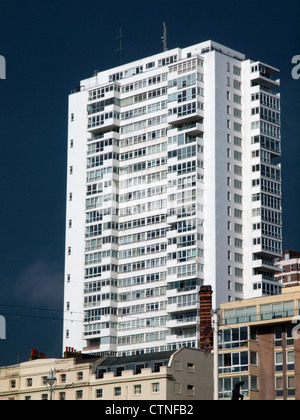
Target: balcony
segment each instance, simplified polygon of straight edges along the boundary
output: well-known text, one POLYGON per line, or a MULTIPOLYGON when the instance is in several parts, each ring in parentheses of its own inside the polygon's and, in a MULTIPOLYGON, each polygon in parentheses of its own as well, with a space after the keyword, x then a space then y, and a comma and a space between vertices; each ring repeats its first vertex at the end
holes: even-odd
POLYGON ((190 286, 178 288, 174 288, 170 289, 167 290, 167 297, 174 297, 180 295, 181 295, 185 292, 189 292, 198 290, 196 285, 192 285, 190 286))
POLYGON ((253 267, 254 269, 261 268, 265 270, 263 271, 268 271, 274 273, 279 273, 277 272, 282 270, 277 266, 274 265, 274 263, 265 259, 258 259, 253 261, 253 267))
POLYGON ((199 302, 195 301, 188 302, 184 303, 175 303, 167 304, 166 309, 167 312, 170 313, 176 313, 185 311, 188 309, 197 309, 199 302))
POLYGON ((94 346, 89 346, 83 347, 83 352, 88 352, 99 351, 100 347, 100 345, 92 345, 94 346))
POLYGON ((168 336, 166 338, 166 344, 173 344, 176 342, 188 339, 188 338, 192 338, 197 339, 197 334, 193 327, 192 329, 188 329, 185 331, 183 330, 181 334, 176 334, 176 330, 170 333, 172 334, 168 336))
POLYGON ((280 86, 280 81, 279 79, 275 80, 272 79, 265 74, 260 72, 253 73, 251 80, 255 83, 265 88, 270 89, 276 88, 280 86))
POLYGON ((280 86, 280 82, 279 79, 275 80, 272 77, 272 75, 279 72, 279 70, 273 67, 260 62, 256 62, 258 63, 253 63, 251 66, 251 80, 254 84, 259 85, 264 88, 270 90, 268 89, 276 88, 280 86))
MULTIPOLYGON (((168 215, 167 218, 167 224, 172 225, 176 225, 178 220, 177 221, 178 217, 176 214, 171 214, 173 215, 168 215)), ((169 232, 173 232, 172 231, 168 231, 167 233, 167 237, 170 237, 175 236, 171 234, 169 235, 168 236, 169 232)), ((177 234, 176 235, 177 237, 177 234)))
POLYGON ((88 118, 88 123, 87 130, 94 134, 98 133, 97 134, 110 131, 118 131, 120 126, 119 113, 115 111, 105 112, 107 113, 98 114, 88 118))
POLYGON ((115 328, 106 328, 102 330, 99 329, 99 330, 84 331, 83 334, 83 339, 87 340, 90 339, 98 339, 102 337, 113 336, 115 336, 117 332, 115 328))
MULTIPOLYGON (((169 110, 169 114, 167 120, 168 124, 170 124, 178 128, 183 125, 186 125, 190 123, 195 123, 199 122, 201 126, 203 123, 203 111, 194 107, 193 104, 186 104, 172 110, 169 110), (174 111, 176 110, 177 112, 174 111)), ((203 132, 203 129, 200 129, 199 132, 203 132)), ((198 135, 198 132, 194 133, 198 135)))
POLYGON ((196 316, 191 317, 183 316, 182 317, 177 319, 173 319, 167 320, 166 325, 166 327, 171 328, 176 328, 190 326, 197 324, 198 325, 200 321, 200 318, 196 316))

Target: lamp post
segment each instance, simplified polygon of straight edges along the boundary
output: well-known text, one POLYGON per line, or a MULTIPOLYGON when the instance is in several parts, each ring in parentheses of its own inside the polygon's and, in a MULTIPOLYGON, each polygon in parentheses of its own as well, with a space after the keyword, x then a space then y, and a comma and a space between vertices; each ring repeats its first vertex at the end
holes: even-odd
POLYGON ((218 400, 219 398, 218 379, 219 381, 218 374, 219 376, 218 369, 218 311, 214 309, 213 314, 213 345, 214 365, 214 371, 213 375, 214 379, 214 400, 218 400))
POLYGON ((48 391, 49 389, 50 395, 50 400, 52 400, 53 392, 55 387, 55 383, 57 380, 53 375, 53 370, 51 369, 49 373, 49 377, 47 378, 46 379, 46 384, 48 391))

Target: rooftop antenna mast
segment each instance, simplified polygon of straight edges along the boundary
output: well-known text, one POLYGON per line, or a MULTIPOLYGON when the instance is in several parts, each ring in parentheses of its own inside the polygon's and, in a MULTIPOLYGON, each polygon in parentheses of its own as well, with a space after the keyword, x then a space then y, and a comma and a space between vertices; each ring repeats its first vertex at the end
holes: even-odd
POLYGON ((122 41, 123 37, 122 33, 122 29, 120 27, 119 31, 119 35, 115 38, 119 39, 119 48, 115 51, 119 52, 119 57, 120 63, 121 65, 122 51, 125 49, 122 46, 122 41))
POLYGON ((163 44, 164 48, 164 52, 168 51, 167 50, 167 28, 165 22, 163 22, 163 36, 161 37, 163 44))

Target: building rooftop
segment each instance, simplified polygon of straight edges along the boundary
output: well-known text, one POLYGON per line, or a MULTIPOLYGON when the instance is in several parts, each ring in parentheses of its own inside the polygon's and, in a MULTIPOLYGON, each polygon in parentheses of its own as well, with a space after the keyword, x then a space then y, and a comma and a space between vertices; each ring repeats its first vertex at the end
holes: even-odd
POLYGON ((131 356, 118 357, 114 357, 108 356, 104 358, 99 362, 98 366, 103 366, 107 367, 111 366, 131 364, 158 361, 170 359, 170 357, 176 352, 174 351, 164 351, 166 352, 150 353, 142 354, 131 356))

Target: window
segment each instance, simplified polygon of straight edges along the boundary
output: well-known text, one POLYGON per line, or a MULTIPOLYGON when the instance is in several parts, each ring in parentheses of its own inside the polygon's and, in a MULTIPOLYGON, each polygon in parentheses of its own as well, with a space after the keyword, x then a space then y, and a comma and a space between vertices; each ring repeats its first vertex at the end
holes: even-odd
POLYGON ((236 89, 241 90, 241 82, 240 82, 236 80, 234 80, 233 83, 233 87, 236 89))
POLYGON ((234 122, 234 131, 241 132, 242 132, 242 125, 238 123, 234 122))
POLYGON ((63 383, 67 382, 66 381, 66 374, 61 374, 60 377, 60 381, 63 383))
POLYGON ((287 379, 287 395, 288 397, 293 396, 295 396, 295 377, 293 376, 288 376, 287 379))
POLYGON ((16 387, 16 381, 15 380, 11 380, 10 384, 12 389, 16 387))
POLYGON ((294 370, 294 351, 287 351, 286 360, 287 366, 287 370, 289 371, 294 370))
POLYGON ((175 361, 175 362, 174 366, 175 370, 180 371, 182 370, 182 362, 179 361, 175 361))
POLYGON ((66 396, 65 392, 60 392, 59 395, 59 400, 62 401, 66 400, 66 396))
MULTIPOLYGON (((235 283, 235 292, 242 293, 243 291, 243 284, 236 282, 235 283)), ((235 270, 237 270, 236 268, 235 270)))
POLYGON ((83 372, 78 372, 77 374, 77 378, 78 380, 82 380, 83 378, 83 372))
POLYGON ((234 145, 237 146, 241 147, 242 145, 242 139, 238 137, 234 136, 234 145))
POLYGON ((257 352, 255 352, 251 351, 250 354, 250 364, 253 365, 257 365, 257 352))
POLYGON ((76 400, 81 400, 83 397, 83 391, 82 390, 78 390, 77 392, 76 390, 76 400))
POLYGON ((276 377, 275 380, 275 393, 276 397, 283 397, 283 377, 276 377))
MULTIPOLYGON (((223 374, 226 373, 234 373, 238 372, 247 371, 248 369, 249 360, 249 356, 247 351, 241 351, 243 352, 225 353, 220 355, 219 360, 219 373, 223 374)), ((235 337, 235 340, 239 338, 235 337)), ((233 332, 234 334, 234 329, 233 332)))
POLYGON ((237 277, 241 277, 242 279, 243 275, 243 269, 242 269, 235 267, 235 276, 237 277))
POLYGON ((283 302, 274 304, 262 305, 260 307, 261 320, 273 319, 280 318, 289 317, 294 315, 294 304, 293 300, 288 302, 283 302))
POLYGON ((121 387, 115 387, 114 390, 114 396, 117 397, 121 396, 121 387))
POLYGON ((242 111, 236 108, 234 108, 234 116, 241 119, 242 117, 242 111))
POLYGON ((134 394, 137 395, 141 395, 142 391, 142 386, 140 385, 134 385, 134 394))
POLYGON ((187 371, 190 373, 195 373, 195 364, 193 363, 188 363, 187 366, 187 371))
POLYGON ((280 328, 275 328, 274 333, 274 341, 275 347, 281 347, 282 345, 282 328, 278 327, 280 328))
POLYGON ((96 389, 96 398, 102 398, 103 396, 103 389, 96 389))
POLYGON ((241 68, 236 66, 233 66, 233 73, 238 76, 241 76, 241 68))
POLYGON ((178 395, 181 395, 182 393, 182 384, 180 383, 175 383, 174 386, 174 393, 178 395))
POLYGON ((288 328, 287 326, 286 333, 286 346, 292 346, 294 345, 293 332, 293 326, 289 326, 288 328))
POLYGON ((195 386, 193 385, 187 385, 187 392, 188 396, 195 396, 195 386))
POLYGON ((234 94, 233 97, 234 102, 241 105, 242 101, 241 103, 241 96, 236 94, 234 94))
POLYGON ((251 390, 257 390, 258 388, 258 378, 254 376, 251 376, 250 381, 251 390))
POLYGON ((41 399, 44 400, 48 400, 48 394, 42 394, 41 399))
POLYGON ((283 370, 283 353, 281 352, 275 352, 275 371, 278 372, 282 372, 283 370))
MULTIPOLYGON (((248 339, 248 331, 247 327, 242 327, 240 328, 236 328, 223 330, 221 336, 220 348, 228 349, 233 348, 243 347, 248 339)), ((236 314, 236 318, 234 317, 234 313, 225 315, 225 323, 231 320, 234 321, 235 319, 239 322, 248 322, 246 321, 252 318, 244 315, 246 313, 236 314)), ((235 312, 233 311, 225 311, 228 312, 235 312)))
POLYGON ((27 386, 30 387, 32 386, 32 378, 28 378, 27 381, 27 386))
POLYGON ((152 383, 152 392, 155 393, 159 393, 160 391, 160 384, 158 383, 152 383))
POLYGON ((235 253, 235 262, 237 262, 242 263, 243 261, 243 254, 237 253, 235 253))

